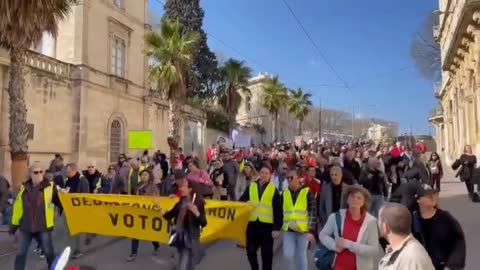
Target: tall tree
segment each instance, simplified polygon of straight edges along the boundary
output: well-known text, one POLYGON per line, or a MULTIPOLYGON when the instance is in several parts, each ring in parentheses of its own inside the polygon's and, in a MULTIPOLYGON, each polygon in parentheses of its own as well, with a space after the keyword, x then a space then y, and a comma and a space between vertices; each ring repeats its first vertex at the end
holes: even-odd
POLYGON ((26 118, 27 110, 25 102, 23 73, 25 64, 24 60, 26 52, 32 46, 40 41, 44 32, 48 32, 56 36, 58 28, 57 23, 68 15, 72 6, 77 2, 74 0, 58 0, 18 1, 0 0, 0 46, 9 50, 10 56, 9 81, 8 87, 10 124, 9 129, 9 142, 12 164, 11 162, 12 181, 14 190, 18 191, 22 184, 27 173, 28 134, 26 118))
POLYGON ((278 118, 278 113, 281 108, 286 105, 287 100, 288 96, 287 90, 284 84, 280 82, 278 76, 274 76, 276 77, 271 78, 267 81, 263 87, 263 99, 261 104, 270 114, 272 118, 272 140, 275 141, 277 140, 276 126, 278 118))
POLYGON ((439 20, 438 15, 431 12, 425 19, 420 29, 415 34, 410 46, 410 54, 416 66, 420 76, 426 80, 435 81, 439 80, 441 76, 441 53, 440 48, 433 34, 433 29, 438 26, 438 22, 439 20))
POLYGON ((204 11, 200 6, 200 0, 166 0, 164 8, 165 10, 164 19, 177 20, 183 25, 183 33, 190 33, 194 32, 199 34, 199 38, 198 45, 194 53, 193 61, 189 65, 189 75, 187 83, 187 95, 191 96, 195 95, 203 98, 211 96, 215 93, 215 87, 219 86, 215 82, 219 79, 218 74, 218 64, 214 53, 210 51, 207 42, 207 36, 202 27, 203 25, 204 11))
POLYGON ((309 113, 312 106, 312 101, 310 100, 312 95, 309 93, 305 93, 300 87, 296 90, 290 90, 290 94, 288 102, 288 109, 291 114, 296 118, 297 122, 297 127, 298 135, 302 135, 302 124, 305 118, 309 113))
POLYGON ((251 69, 245 65, 245 61, 240 61, 233 59, 228 59, 225 63, 220 69, 220 73, 224 82, 222 89, 219 94, 220 98, 220 103, 226 112, 229 119, 230 131, 234 128, 236 121, 235 119, 239 108, 241 103, 242 97, 240 93, 241 91, 248 95, 251 91, 247 88, 248 80, 251 76, 251 69))
POLYGON ((156 86, 159 91, 167 98, 169 105, 169 134, 168 143, 170 147, 170 157, 173 162, 180 138, 181 109, 185 102, 187 89, 186 86, 189 69, 199 38, 198 33, 186 32, 182 31, 182 26, 179 21, 163 20, 159 30, 148 33, 145 38, 146 46, 146 54, 152 59, 149 73, 149 77, 156 86))

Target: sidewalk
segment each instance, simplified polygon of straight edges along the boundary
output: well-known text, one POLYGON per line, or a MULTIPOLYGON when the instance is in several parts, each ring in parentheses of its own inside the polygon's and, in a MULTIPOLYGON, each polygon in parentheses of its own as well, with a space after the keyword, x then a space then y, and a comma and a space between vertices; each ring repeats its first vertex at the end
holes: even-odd
MULTIPOLYGON (((0 229, 0 269, 11 269, 15 260, 16 250, 12 244, 11 239, 8 235, 8 227, 2 226, 0 229)), ((69 245, 69 233, 64 216, 60 217, 56 217, 55 224, 55 228, 53 232, 53 244, 56 254, 60 253, 65 247, 69 245)), ((84 254, 87 254, 110 245, 121 239, 98 236, 94 238, 89 246, 82 246, 84 254)), ((30 252, 27 258, 27 265, 26 269, 33 270, 41 270, 46 269, 46 263, 38 256, 40 255, 33 252, 33 251, 36 246, 36 241, 32 241, 30 248, 30 252)))

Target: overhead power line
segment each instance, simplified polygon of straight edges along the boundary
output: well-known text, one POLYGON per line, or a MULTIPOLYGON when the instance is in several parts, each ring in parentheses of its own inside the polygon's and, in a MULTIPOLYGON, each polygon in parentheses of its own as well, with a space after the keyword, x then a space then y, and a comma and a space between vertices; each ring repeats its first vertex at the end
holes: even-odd
MULTIPOLYGON (((313 82, 314 83, 297 82, 291 81, 289 82, 297 86, 326 87, 340 87, 345 88, 352 93, 352 90, 349 83, 344 80, 339 74, 320 49, 301 22, 287 2, 283 0, 290 12, 294 17, 301 28, 325 63, 326 63, 339 80, 340 84, 323 83, 321 82, 317 83, 313 82)), ((265 69, 265 71, 275 73, 274 69, 269 68, 268 66, 257 60, 249 56, 227 42, 219 38, 212 34, 205 31, 208 37, 213 39, 227 48, 235 52, 240 56, 261 68, 265 69)), ((381 73, 371 77, 370 79, 364 79, 360 82, 368 82, 379 79, 378 76, 385 76, 391 73, 381 73)), ((405 67, 390 71, 393 73, 401 71, 412 68, 413 66, 405 67)), ((163 7, 165 4, 164 0, 154 0, 163 7)))
POLYGON ((300 20, 286 0, 282 0, 285 5, 300 27, 309 40, 312 45, 316 50, 316 51, 325 63, 335 75, 339 80, 341 82, 344 84, 345 88, 351 92, 351 89, 347 81, 342 78, 342 77, 328 60, 325 55, 313 39, 304 26, 300 20))
MULTIPOLYGON (((257 66, 267 70, 269 70, 269 68, 265 65, 243 53, 231 45, 219 38, 206 31, 205 30, 206 35, 226 47, 238 54, 240 56, 244 58, 252 63, 256 64, 257 66)), ((162 0, 156 0, 156 2, 162 5, 165 5, 165 2, 162 0)))

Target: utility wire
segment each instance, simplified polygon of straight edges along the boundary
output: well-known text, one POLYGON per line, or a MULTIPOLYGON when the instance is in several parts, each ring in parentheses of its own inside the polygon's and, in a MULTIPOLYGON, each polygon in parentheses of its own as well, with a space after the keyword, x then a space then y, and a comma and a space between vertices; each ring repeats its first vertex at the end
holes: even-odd
MULTIPOLYGON (((346 88, 351 94, 352 90, 349 84, 341 77, 322 52, 309 34, 288 3, 284 0, 283 1, 292 14, 303 31, 324 61, 340 81, 341 84, 317 83, 312 83, 308 84, 290 81, 293 84, 299 86, 322 87, 339 87, 346 88)), ((268 71, 275 73, 272 69, 268 68, 268 66, 247 55, 228 43, 212 34, 205 31, 208 37, 210 37, 227 48, 228 48, 247 60, 268 71)), ((403 67, 396 70, 391 71, 393 72, 398 72, 406 70, 412 68, 412 66, 407 67, 403 67)), ((378 73, 374 78, 372 75, 372 79, 363 80, 362 82, 369 82, 378 79, 378 73)), ((162 0, 154 0, 159 4, 163 6, 166 3, 162 0)))
MULTIPOLYGON (((226 42, 219 38, 205 31, 204 31, 208 37, 210 37, 219 43, 235 52, 236 53, 240 56, 262 68, 267 70, 271 69, 265 65, 259 62, 245 54, 240 51, 226 42)), ((155 1, 161 5, 165 5, 165 2, 162 0, 157 0, 155 1)))
POLYGON ((316 50, 319 55, 322 59, 336 76, 344 85, 347 90, 351 93, 351 89, 348 83, 340 75, 329 61, 316 43, 308 32, 304 26, 291 7, 286 0, 282 0, 285 5, 288 9, 302 30, 309 40, 312 45, 316 50))

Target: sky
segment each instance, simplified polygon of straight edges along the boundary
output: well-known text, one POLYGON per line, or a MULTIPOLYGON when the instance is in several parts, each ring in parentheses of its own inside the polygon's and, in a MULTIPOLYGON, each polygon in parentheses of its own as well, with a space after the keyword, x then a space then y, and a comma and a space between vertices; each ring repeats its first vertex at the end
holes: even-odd
MULTIPOLYGON (((316 50, 282 0, 201 0, 201 5, 205 12, 204 29, 208 35, 208 44, 211 50, 225 60, 229 58, 244 60, 252 68, 254 76, 264 72, 278 76, 290 88, 301 87, 313 95, 314 104, 318 105, 321 98, 322 107, 351 111, 353 106, 356 117, 381 118, 399 122, 399 133, 411 132, 415 134, 432 134, 428 119, 429 112, 437 103, 434 97, 433 83, 420 78, 410 55, 410 45, 414 35, 420 29, 427 15, 438 8, 438 0, 408 0, 396 1, 374 0, 363 1, 351 0, 286 0, 320 50, 316 50), (349 89, 344 87, 344 82, 348 83, 349 89)), ((162 17, 164 0, 150 0, 150 8, 155 16, 162 17)))

